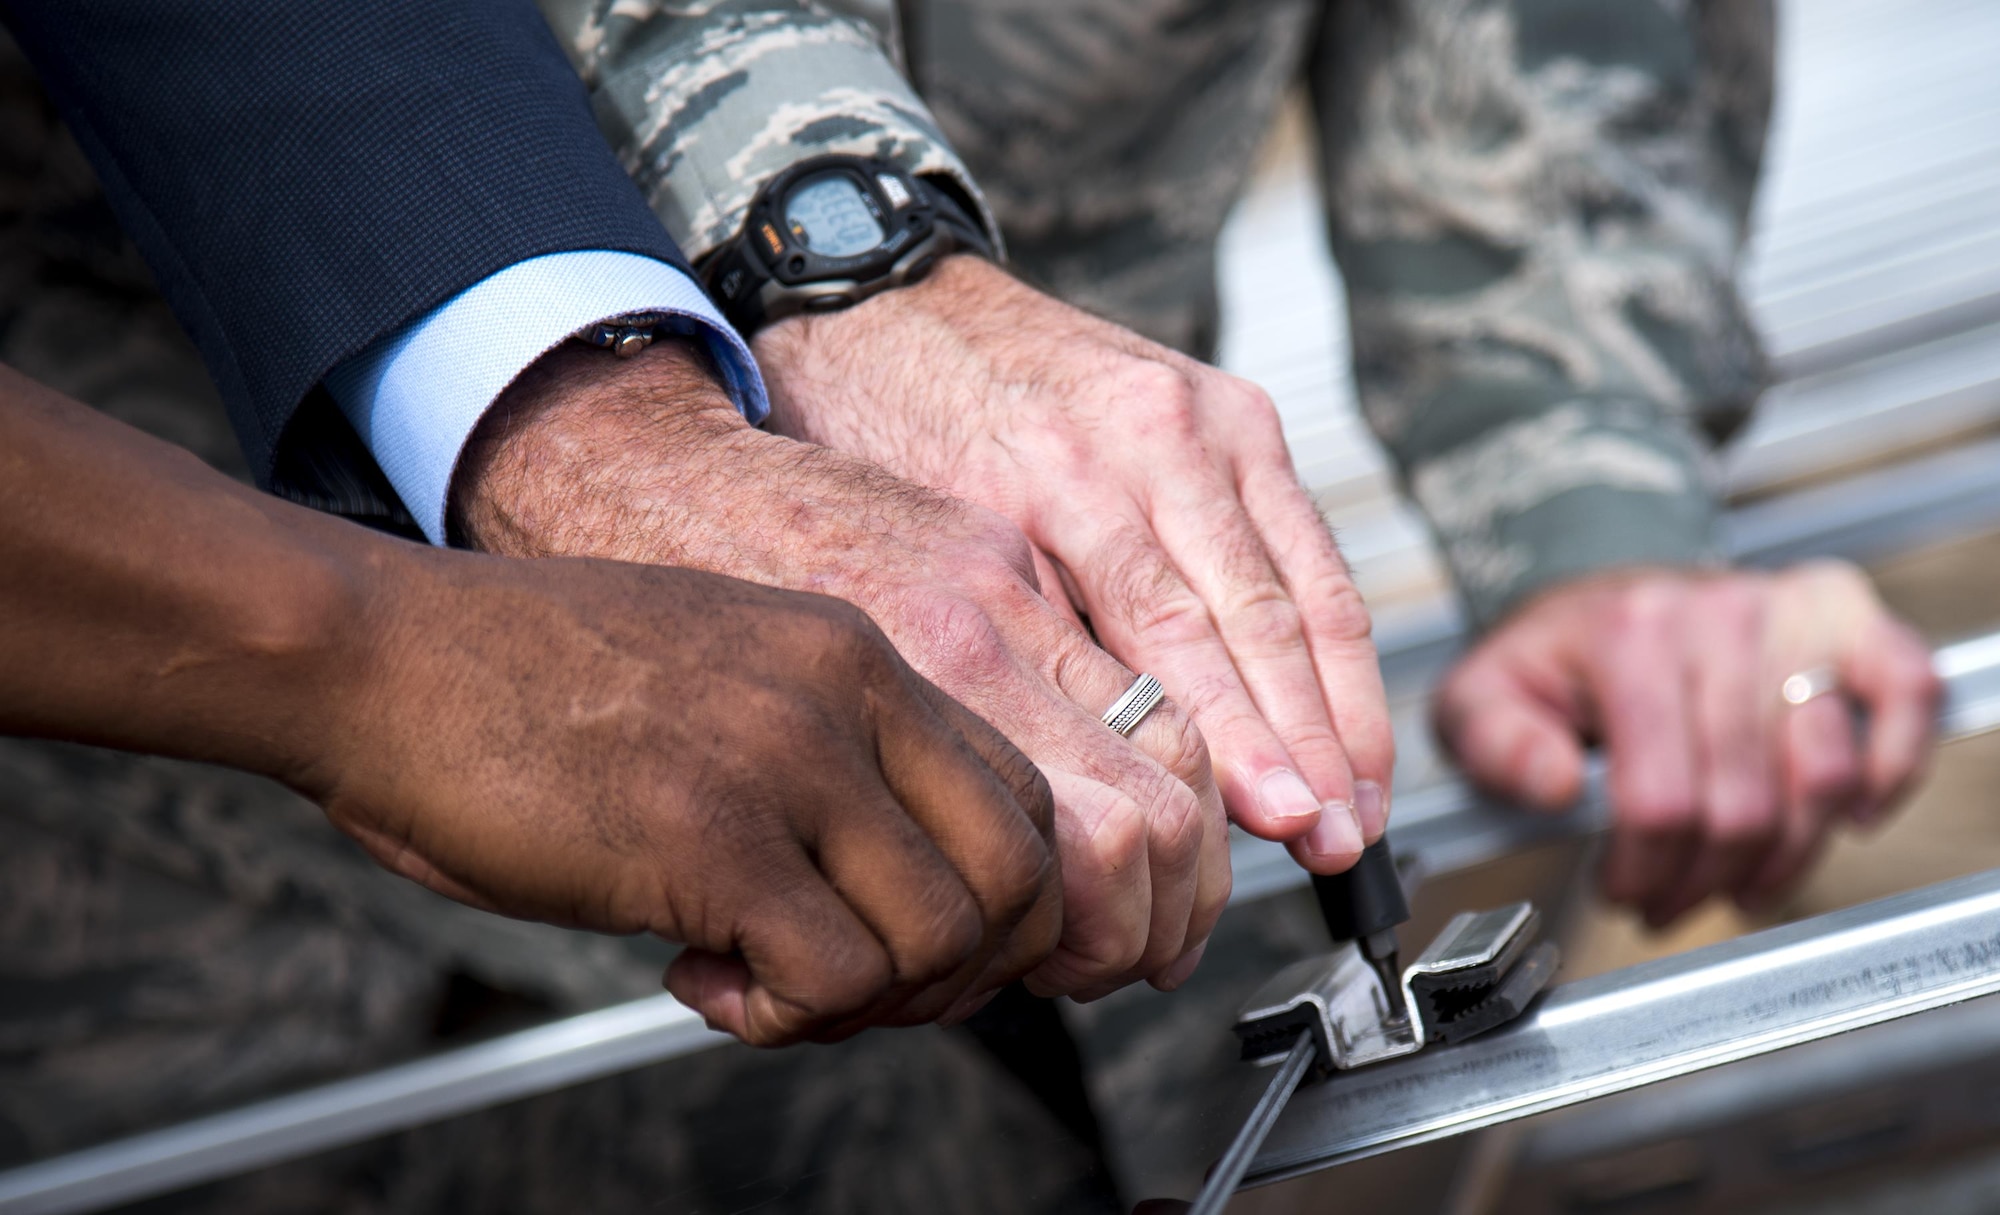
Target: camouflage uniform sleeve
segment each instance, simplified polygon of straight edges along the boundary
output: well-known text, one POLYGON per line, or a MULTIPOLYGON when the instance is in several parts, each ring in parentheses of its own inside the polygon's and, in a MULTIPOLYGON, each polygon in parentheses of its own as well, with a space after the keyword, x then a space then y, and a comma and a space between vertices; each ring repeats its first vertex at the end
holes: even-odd
POLYGON ((1313 77, 1326 154, 1331 235, 1349 289, 1357 381, 1364 410, 1437 534, 1475 623, 1488 626, 1527 597, 1566 578, 1624 564, 1714 562, 1717 505, 1710 449, 1740 426, 1766 380, 1762 354, 1734 281, 1769 116, 1774 28, 1770 4, 1735 0, 1638 0, 1607 6, 1564 0, 1400 0, 1339 5, 1313 77))
POLYGON ((999 249, 998 227, 964 165, 946 142, 930 112, 900 71, 900 41, 895 0, 541 0, 542 8, 591 90, 599 123, 664 224, 690 258, 698 260, 736 232, 759 186, 801 159, 831 153, 871 155, 948 184, 979 218, 999 249))

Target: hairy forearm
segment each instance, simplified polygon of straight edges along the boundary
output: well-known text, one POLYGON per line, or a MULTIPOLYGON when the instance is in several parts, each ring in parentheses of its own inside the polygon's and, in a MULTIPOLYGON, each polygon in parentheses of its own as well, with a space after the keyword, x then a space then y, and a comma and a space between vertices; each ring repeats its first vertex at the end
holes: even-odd
POLYGON ((56 737, 229 764, 296 781, 310 762, 305 746, 341 708, 341 690, 358 667, 352 642, 359 634, 370 571, 395 544, 255 493, 209 470, 191 456, 67 400, 11 371, 0 368, 0 732, 56 737))

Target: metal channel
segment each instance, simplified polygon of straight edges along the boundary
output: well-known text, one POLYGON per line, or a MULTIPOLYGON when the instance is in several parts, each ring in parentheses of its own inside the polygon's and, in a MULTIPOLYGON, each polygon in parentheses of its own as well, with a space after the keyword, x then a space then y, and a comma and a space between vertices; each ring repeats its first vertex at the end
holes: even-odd
POLYGON ((0 1173, 0 1211, 12 1215, 54 1215, 95 1210, 160 1194, 676 1057, 731 1040, 705 1028, 699 1016, 666 995, 622 1004, 413 1062, 0 1173))
POLYGON ((1475 1130, 2000 991, 2000 870, 1803 921, 1553 989, 1534 1010, 1512 1025, 1459 1046, 1436 1048, 1377 1068, 1341 1073, 1295 1094, 1249 1173, 1249 1185, 1267 1184, 1344 1162, 1475 1130))

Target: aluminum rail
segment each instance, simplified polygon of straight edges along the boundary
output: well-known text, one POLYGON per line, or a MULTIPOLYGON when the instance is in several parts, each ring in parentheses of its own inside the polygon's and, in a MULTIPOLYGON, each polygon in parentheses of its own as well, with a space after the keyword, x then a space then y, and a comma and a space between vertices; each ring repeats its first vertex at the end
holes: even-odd
POLYGON ((91 1211, 171 1191, 658 1062, 730 1041, 729 1037, 706 1029, 699 1016, 666 995, 618 1005, 408 1063, 0 1173, 0 1213, 38 1215, 91 1211))
POLYGON ((1552 989, 1523 1019, 1476 1040, 1333 1076, 1296 1094, 1250 1169, 1249 1185, 1268 1184, 1345 1162, 1463 1133, 2000 992, 2000 870, 1825 915, 1552 989))

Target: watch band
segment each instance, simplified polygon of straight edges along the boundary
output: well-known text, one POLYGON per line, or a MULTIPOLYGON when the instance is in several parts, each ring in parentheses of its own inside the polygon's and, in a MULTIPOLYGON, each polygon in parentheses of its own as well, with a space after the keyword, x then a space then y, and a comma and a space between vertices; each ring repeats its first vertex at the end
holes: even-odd
POLYGON ((881 160, 837 154, 801 161, 765 184, 753 200, 741 231, 700 263, 701 278, 727 318, 746 339, 774 321, 802 313, 840 311, 888 290, 922 281, 945 256, 964 251, 993 260, 997 254, 983 229, 948 191, 881 160), (873 245, 852 243, 856 231, 870 232, 873 245))

